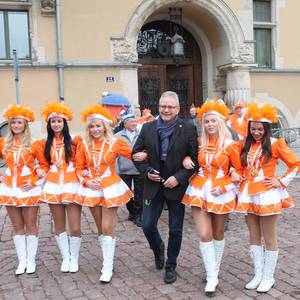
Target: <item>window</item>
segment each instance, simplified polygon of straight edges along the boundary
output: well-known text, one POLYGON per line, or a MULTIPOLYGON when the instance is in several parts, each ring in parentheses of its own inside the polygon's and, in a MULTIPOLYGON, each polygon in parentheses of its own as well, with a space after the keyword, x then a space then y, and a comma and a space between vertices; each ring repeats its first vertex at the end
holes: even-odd
POLYGON ((253 8, 254 30, 255 48, 255 52, 256 62, 260 68, 272 68, 272 47, 273 43, 272 40, 273 30, 275 25, 272 21, 272 0, 253 0, 253 8))
POLYGON ((254 21, 261 22, 271 22, 271 2, 269 1, 254 1, 253 7, 254 11, 254 21))
POLYGON ((256 43, 255 44, 255 51, 256 63, 257 63, 259 67, 266 68, 270 68, 272 67, 271 52, 271 29, 255 28, 254 31, 254 35, 256 43))
POLYGON ((13 57, 12 53, 13 49, 17 50, 19 60, 20 59, 30 59, 30 49, 29 36, 28 11, 0 11, 0 59, 12 59, 13 57))

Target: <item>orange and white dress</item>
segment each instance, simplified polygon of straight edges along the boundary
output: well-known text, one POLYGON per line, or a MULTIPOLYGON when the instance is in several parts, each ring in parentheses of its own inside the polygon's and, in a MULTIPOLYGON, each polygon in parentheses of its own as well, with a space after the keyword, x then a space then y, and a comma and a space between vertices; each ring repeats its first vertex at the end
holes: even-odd
MULTIPOLYGON (((40 203, 39 199, 42 191, 42 180, 40 180, 35 171, 36 160, 39 159, 39 146, 37 142, 34 142, 29 149, 23 149, 20 140, 15 138, 10 149, 5 149, 4 142, 4 138, 0 138, 0 158, 4 159, 5 164, 4 179, 0 186, 0 205, 4 205, 20 207, 38 206, 40 203), (22 186, 29 182, 30 182, 32 188, 27 191, 22 190, 22 186)), ((40 167, 47 171, 47 167, 41 162, 40 167)))
MULTIPOLYGON (((75 169, 75 161, 76 149, 78 144, 81 140, 81 136, 76 136, 72 138, 71 151, 71 155, 69 163, 65 162, 65 157, 64 142, 63 138, 58 138, 54 137, 52 146, 50 151, 51 163, 49 167, 49 170, 45 178, 45 182, 42 193, 41 197, 41 201, 45 202, 49 204, 67 204, 74 203, 74 199, 79 187, 79 181, 75 169)), ((40 140, 39 143, 43 154, 45 147, 45 140, 40 140)))
POLYGON ((124 140, 113 138, 112 145, 104 141, 95 141, 91 144, 87 145, 84 141, 81 142, 76 156, 76 171, 81 183, 78 193, 76 197, 76 202, 81 205, 93 207, 98 206, 102 206, 107 208, 120 206, 128 202, 132 198, 133 194, 126 184, 120 178, 115 171, 115 163, 118 156, 122 156, 128 159, 131 159, 131 150, 128 144, 124 140), (98 179, 100 188, 99 190, 95 190, 88 188, 85 184, 88 179, 98 179))
POLYGON ((198 156, 199 168, 198 174, 193 176, 182 200, 182 203, 188 206, 196 206, 207 211, 208 212, 218 214, 226 214, 235 210, 236 204, 236 187, 231 181, 229 173, 230 161, 226 149, 233 141, 230 139, 226 139, 222 150, 218 149, 218 139, 210 139, 207 144, 200 148, 198 156), (219 187, 221 194, 217 196, 211 195, 211 189, 215 187, 219 187))
POLYGON ((280 139, 271 138, 272 157, 267 162, 264 157, 263 158, 261 143, 259 142, 252 144, 247 157, 247 165, 245 168, 241 168, 241 161, 240 154, 243 147, 243 142, 236 142, 229 150, 233 167, 241 170, 240 173, 242 173, 246 179, 241 183, 238 195, 238 203, 236 209, 237 212, 244 213, 251 213, 261 216, 265 216, 279 214, 283 208, 288 208, 293 207, 293 202, 286 189, 288 185, 292 180, 300 172, 300 162, 296 155, 293 153, 284 140, 280 139), (281 186, 277 188, 269 188, 263 184, 263 180, 266 178, 272 178, 276 177, 276 167, 279 159, 283 161, 288 167, 287 172, 279 179, 281 186))
POLYGON ((236 114, 233 114, 228 122, 228 126, 229 126, 237 133, 240 140, 244 140, 246 138, 248 129, 248 121, 246 117, 246 115, 244 115, 240 117, 236 114))

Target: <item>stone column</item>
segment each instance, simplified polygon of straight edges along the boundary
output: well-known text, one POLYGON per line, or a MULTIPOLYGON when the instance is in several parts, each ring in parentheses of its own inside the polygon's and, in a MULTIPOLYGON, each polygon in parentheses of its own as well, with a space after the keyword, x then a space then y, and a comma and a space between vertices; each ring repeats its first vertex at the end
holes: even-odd
POLYGON ((250 100, 251 96, 251 85, 249 72, 249 68, 247 67, 231 67, 233 68, 228 68, 226 74, 226 102, 228 106, 232 107, 237 101, 247 102, 250 100))

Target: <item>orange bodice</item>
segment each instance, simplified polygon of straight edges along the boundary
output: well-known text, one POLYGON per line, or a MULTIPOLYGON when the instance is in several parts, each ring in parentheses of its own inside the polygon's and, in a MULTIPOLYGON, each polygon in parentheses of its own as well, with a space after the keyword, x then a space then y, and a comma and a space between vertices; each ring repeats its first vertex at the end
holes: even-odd
POLYGON ((101 178, 103 186, 107 186, 117 182, 120 180, 118 175, 115 172, 115 164, 117 156, 123 156, 127 158, 127 159, 131 159, 131 149, 129 145, 124 141, 120 139, 114 139, 112 144, 109 144, 102 140, 97 142, 97 140, 92 143, 88 145, 84 142, 80 143, 76 157, 76 171, 78 176, 83 183, 87 180, 93 178, 101 178), (88 174, 86 175, 85 173, 88 169, 88 174))
MULTIPOLYGON (((0 158, 4 159, 6 169, 4 174, 5 180, 5 184, 9 186, 13 186, 20 187, 29 181, 30 181, 33 186, 39 179, 35 171, 36 167, 36 160, 40 160, 40 147, 38 142, 33 143, 30 148, 25 149, 23 148, 19 139, 14 139, 12 145, 9 149, 5 149, 5 144, 4 138, 0 138, 0 158)), ((41 167, 47 172, 47 166, 41 162, 41 167)))

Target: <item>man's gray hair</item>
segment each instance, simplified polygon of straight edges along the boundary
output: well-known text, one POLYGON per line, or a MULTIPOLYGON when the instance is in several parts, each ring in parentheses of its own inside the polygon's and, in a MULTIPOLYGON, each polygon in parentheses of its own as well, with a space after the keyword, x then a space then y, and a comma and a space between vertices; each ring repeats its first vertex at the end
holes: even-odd
POLYGON ((171 91, 167 91, 163 93, 162 94, 159 100, 159 104, 160 103, 162 98, 169 97, 171 97, 176 100, 176 104, 179 108, 180 104, 178 96, 179 95, 175 92, 171 91))

